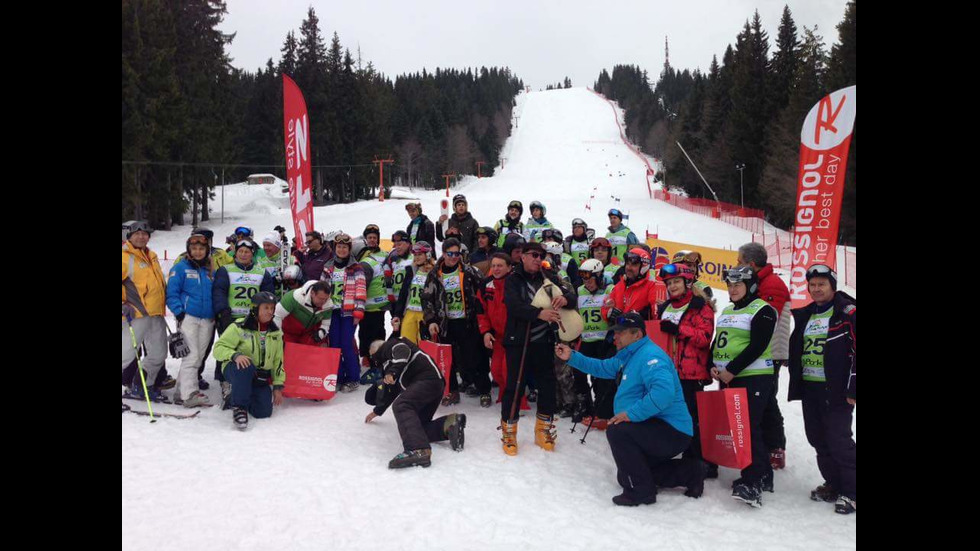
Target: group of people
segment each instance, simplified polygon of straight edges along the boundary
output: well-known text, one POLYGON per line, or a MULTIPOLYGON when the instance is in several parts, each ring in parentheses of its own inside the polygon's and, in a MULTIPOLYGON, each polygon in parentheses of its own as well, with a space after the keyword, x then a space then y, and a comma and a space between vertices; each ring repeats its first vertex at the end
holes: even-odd
POLYGON ((545 205, 535 200, 525 224, 521 201, 509 202, 506 215, 493 226, 478 226, 462 194, 453 198, 453 214, 431 222, 416 202, 407 204, 408 228, 391 233, 392 251, 380 249, 380 227, 370 223, 361 234, 307 232, 304 247, 288 250, 281 233, 270 233, 257 248, 249 228, 239 228, 231 251, 214 248, 212 231, 197 227, 187 241, 187 249, 165 280, 155 254, 147 248, 149 228, 133 226, 123 247, 123 369, 139 363, 147 384, 130 374, 129 396, 140 399, 167 400, 160 390, 175 386, 173 401, 188 407, 210 406, 201 370, 213 344, 223 406, 231 408, 236 426, 244 429, 251 417, 268 417, 283 398, 283 342, 340 348, 338 386, 345 393, 367 384, 366 401, 374 407, 366 423, 392 408, 405 449, 388 464, 393 468, 431 465, 431 442, 448 440, 453 450, 463 449, 466 415, 461 413, 433 419, 438 407, 459 403, 463 394, 479 399, 480 407, 491 407, 496 386, 504 453, 517 456, 518 411, 536 402, 534 441, 542 450, 555 450, 557 416, 606 431, 624 493, 612 499, 618 505, 653 503, 660 487, 685 487, 687 496, 700 497, 706 478, 717 478, 717 467, 702 459, 696 393, 718 380, 721 386, 747 389, 753 461, 733 484, 732 497, 759 508, 763 491, 773 491, 773 470, 785 467, 785 432, 776 399, 778 370, 790 366, 790 400, 802 399, 807 434, 825 482, 810 494, 812 499, 833 502, 838 513, 856 512, 855 447, 850 428, 856 397, 855 300, 837 288, 837 276, 828 266, 814 265, 806 272, 812 304, 790 311, 788 290, 769 265, 764 247, 750 242, 739 249, 739 264, 725 273, 731 303, 719 314, 709 286, 700 281, 701 254, 682 250, 656 271, 650 249, 624 225, 622 212, 610 209, 608 233, 602 238, 581 219, 574 219, 568 238, 547 220, 545 205), (164 303, 174 315, 187 346, 176 381, 166 376, 167 332, 164 303), (422 339, 452 345, 448 394, 444 375, 418 346, 422 339), (558 330, 563 310, 579 314, 584 329, 573 341, 563 341, 558 330), (669 354, 647 337, 647 324, 652 320, 670 338, 669 354), (666 284, 667 300, 658 301, 657 280, 666 284), (385 311, 389 313, 393 335, 386 335, 385 311))

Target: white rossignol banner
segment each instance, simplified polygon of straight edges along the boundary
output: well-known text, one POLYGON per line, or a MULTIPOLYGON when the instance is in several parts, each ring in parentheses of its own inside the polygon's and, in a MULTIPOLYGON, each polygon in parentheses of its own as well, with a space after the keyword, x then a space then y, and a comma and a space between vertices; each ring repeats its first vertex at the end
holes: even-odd
POLYGON ((293 80, 284 73, 283 78, 285 154, 292 218, 298 246, 303 245, 305 232, 314 231, 312 194, 311 190, 312 182, 310 162, 309 123, 307 109, 302 92, 293 80))
POLYGON ((790 290, 793 308, 804 306, 809 300, 805 271, 815 263, 836 267, 836 249, 848 153, 856 116, 856 85, 833 92, 821 99, 809 112, 804 122, 801 134, 799 180, 796 207, 790 290))

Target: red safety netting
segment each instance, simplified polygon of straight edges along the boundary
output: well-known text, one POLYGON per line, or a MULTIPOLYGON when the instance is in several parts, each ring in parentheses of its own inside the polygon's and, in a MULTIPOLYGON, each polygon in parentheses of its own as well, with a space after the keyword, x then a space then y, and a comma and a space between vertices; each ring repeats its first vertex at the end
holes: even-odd
POLYGON ((715 218, 753 233, 765 234, 765 212, 758 209, 743 208, 737 205, 705 199, 688 198, 660 190, 654 190, 652 198, 664 201, 680 208, 705 216, 715 218))
MULTIPOLYGON (((792 268, 792 245, 793 233, 780 230, 766 233, 753 233, 753 242, 761 243, 766 249, 769 263, 773 264, 774 267, 788 270, 792 268)), ((839 246, 834 268, 844 284, 856 290, 856 248, 839 246)))

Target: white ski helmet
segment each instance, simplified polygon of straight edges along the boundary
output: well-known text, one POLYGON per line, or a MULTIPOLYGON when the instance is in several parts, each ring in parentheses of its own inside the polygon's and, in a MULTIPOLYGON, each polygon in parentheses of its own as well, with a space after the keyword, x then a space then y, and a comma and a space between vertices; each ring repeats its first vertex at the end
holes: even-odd
POLYGON ((600 278, 604 272, 604 268, 602 264, 598 259, 591 258, 584 261, 579 268, 579 271, 584 271, 592 273, 594 277, 600 278))
POLYGON ((542 245, 546 253, 553 255, 557 258, 561 257, 563 250, 563 245, 559 243, 552 241, 542 242, 542 245))

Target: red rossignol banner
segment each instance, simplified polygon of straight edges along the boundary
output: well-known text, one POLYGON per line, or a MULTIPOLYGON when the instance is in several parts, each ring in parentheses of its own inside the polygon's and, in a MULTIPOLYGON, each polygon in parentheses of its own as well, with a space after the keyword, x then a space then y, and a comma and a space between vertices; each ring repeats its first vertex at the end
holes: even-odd
POLYGON ((305 233, 314 230, 312 195, 311 191, 312 181, 310 161, 309 126, 307 108, 302 92, 290 77, 283 74, 284 119, 285 153, 291 212, 295 232, 300 244, 304 242, 305 233))
POLYGON ((804 306, 809 300, 805 275, 807 269, 815 263, 836 267, 836 249, 848 154, 856 113, 856 85, 833 92, 821 99, 809 112, 804 122, 801 137, 799 180, 796 207, 790 288, 793 308, 804 306))
POLYGON ((284 397, 323 400, 328 400, 335 396, 337 385, 337 376, 340 360, 340 349, 286 342, 284 350, 283 368, 287 372, 283 391, 284 397))
POLYGON ((696 394, 703 459, 718 465, 736 469, 744 469, 752 463, 750 424, 747 392, 745 388, 728 388, 717 391, 701 391, 696 394))
POLYGON ((452 359, 452 346, 448 344, 441 344, 426 340, 420 339, 418 345, 421 351, 432 358, 444 376, 445 382, 444 396, 449 394, 452 359))

